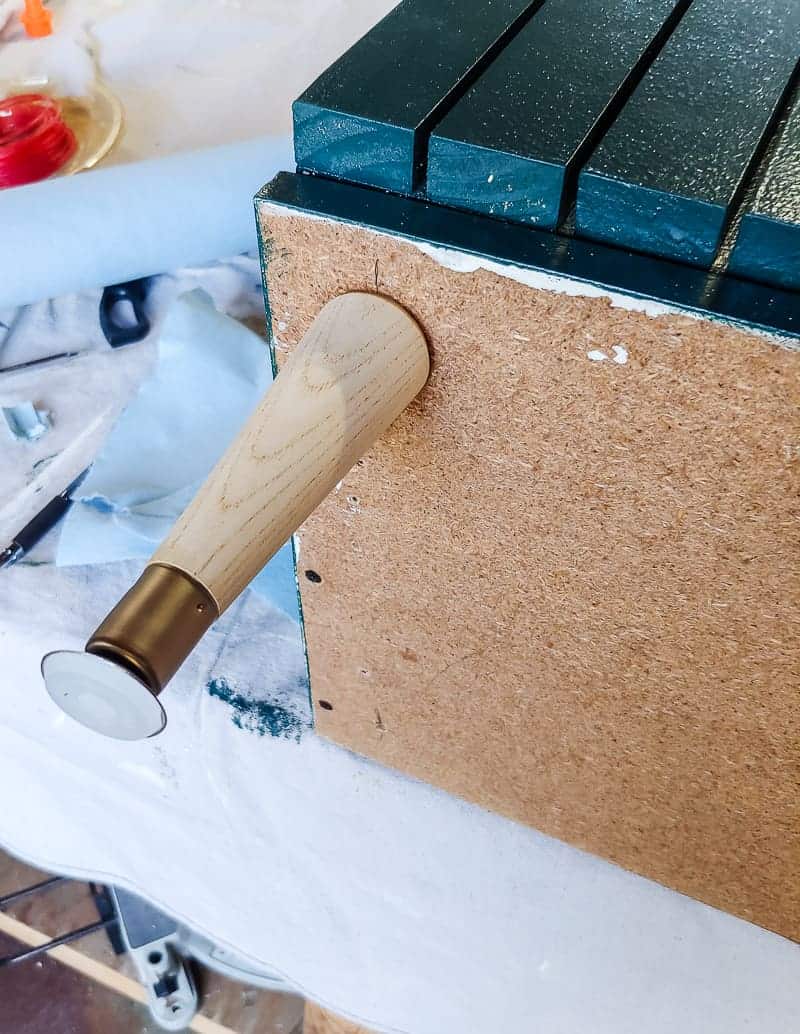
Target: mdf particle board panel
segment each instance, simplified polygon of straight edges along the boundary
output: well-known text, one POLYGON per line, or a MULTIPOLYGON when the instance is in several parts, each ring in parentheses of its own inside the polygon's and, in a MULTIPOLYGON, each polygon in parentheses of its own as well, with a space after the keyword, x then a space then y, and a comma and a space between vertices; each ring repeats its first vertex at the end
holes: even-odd
POLYGON ((300 338, 324 302, 344 290, 378 290, 406 305, 430 335, 434 369, 427 389, 300 530, 298 571, 318 729, 336 742, 793 939, 800 940, 800 723, 797 634, 800 629, 800 560, 796 546, 800 468, 790 444, 800 439, 800 355, 788 342, 711 320, 630 310, 571 283, 572 294, 520 283, 491 269, 448 269, 408 240, 262 203, 258 206, 270 310, 279 361, 300 338))
POLYGON ((427 145, 427 128, 454 92, 466 87, 541 0, 491 0, 477 4, 467 0, 405 0, 319 77, 293 105, 295 154, 298 167, 407 194, 415 188, 427 145))
POLYGON ((583 0, 548 0, 430 134, 426 194, 440 203, 475 210, 546 228, 555 228, 562 215, 566 187, 624 101, 625 97, 687 7, 687 0, 615 0, 602 4, 588 4, 583 0))
POLYGON ((754 198, 746 207, 728 266, 733 273, 780 286, 800 290, 800 98, 795 100, 773 152, 769 158, 754 198))
POLYGON ((576 230, 578 234, 709 268, 724 231, 778 115, 800 57, 800 5, 793 0, 765 4, 758 0, 721 3, 716 0, 695 0, 580 175, 577 203, 576 230))

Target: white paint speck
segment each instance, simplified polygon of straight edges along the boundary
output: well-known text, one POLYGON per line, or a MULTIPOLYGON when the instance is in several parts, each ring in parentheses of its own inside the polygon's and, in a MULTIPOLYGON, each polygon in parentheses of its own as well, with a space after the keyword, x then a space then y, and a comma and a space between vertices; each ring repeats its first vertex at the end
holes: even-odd
POLYGON ((611 347, 613 355, 609 356, 605 351, 598 349, 594 349, 587 352, 587 358, 595 362, 601 362, 610 359, 615 363, 619 365, 626 365, 629 355, 628 350, 622 345, 616 344, 611 347))
POLYGON ((284 321, 279 321, 278 324, 278 330, 281 331, 285 331, 287 328, 287 323, 284 321))
POLYGON ((494 173, 490 173, 487 179, 487 183, 491 184, 494 180, 494 173))

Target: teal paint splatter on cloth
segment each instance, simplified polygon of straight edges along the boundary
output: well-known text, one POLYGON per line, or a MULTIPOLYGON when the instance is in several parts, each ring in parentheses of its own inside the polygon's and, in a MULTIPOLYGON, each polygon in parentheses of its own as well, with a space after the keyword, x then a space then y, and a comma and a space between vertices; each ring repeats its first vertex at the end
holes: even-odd
POLYGON ((267 734, 277 738, 293 738, 296 742, 300 741, 302 733, 309 725, 303 718, 281 706, 264 700, 254 699, 235 691, 224 678, 214 678, 207 683, 207 691, 211 697, 216 698, 229 705, 232 710, 232 721, 237 727, 263 736, 267 734))

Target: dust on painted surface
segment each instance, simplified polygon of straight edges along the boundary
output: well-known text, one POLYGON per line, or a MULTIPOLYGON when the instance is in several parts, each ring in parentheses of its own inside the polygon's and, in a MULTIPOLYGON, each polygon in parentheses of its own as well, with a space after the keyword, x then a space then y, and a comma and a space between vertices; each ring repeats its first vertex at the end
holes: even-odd
POLYGON ((213 678, 207 684, 207 691, 210 696, 220 700, 231 708, 231 719, 237 727, 263 736, 268 734, 276 738, 294 739, 298 743, 304 731, 310 727, 309 721, 304 717, 288 709, 268 700, 250 697, 234 690, 224 678, 213 678))

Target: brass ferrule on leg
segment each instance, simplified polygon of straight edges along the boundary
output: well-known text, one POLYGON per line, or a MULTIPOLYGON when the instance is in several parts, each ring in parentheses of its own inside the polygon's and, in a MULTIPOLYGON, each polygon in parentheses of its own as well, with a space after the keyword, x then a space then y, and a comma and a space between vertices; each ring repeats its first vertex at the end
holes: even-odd
POLYGON ((159 694, 219 614, 216 602, 204 586, 180 569, 153 562, 93 633, 86 645, 86 651, 112 660, 131 671, 145 683, 155 695, 159 694))

